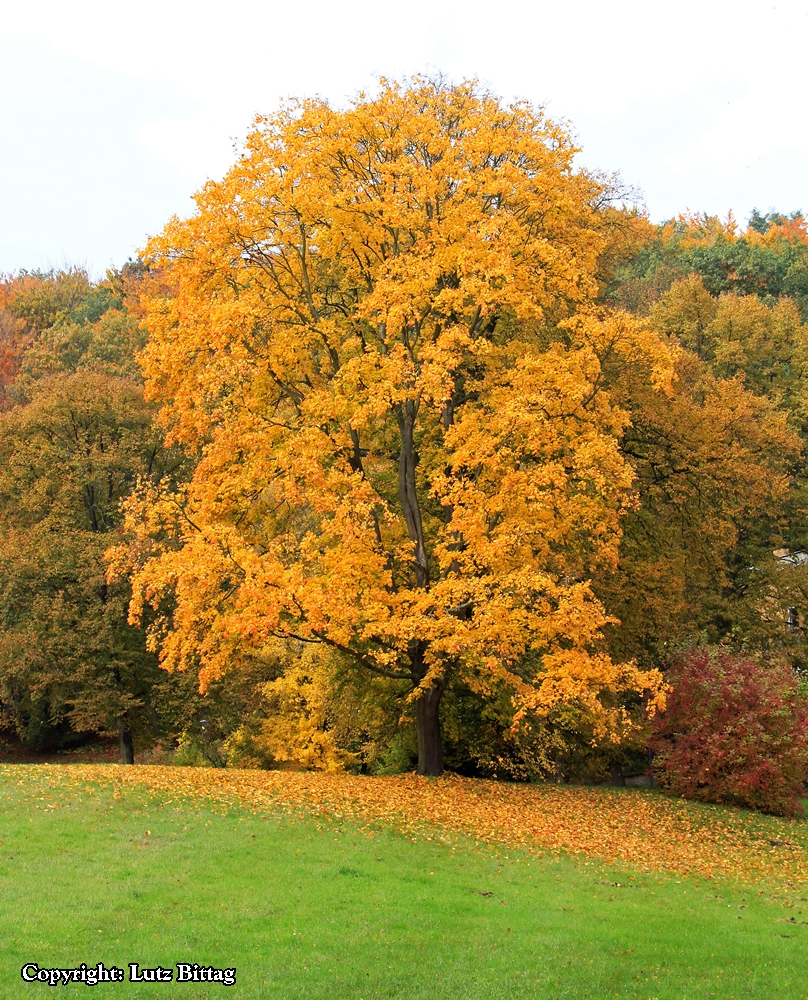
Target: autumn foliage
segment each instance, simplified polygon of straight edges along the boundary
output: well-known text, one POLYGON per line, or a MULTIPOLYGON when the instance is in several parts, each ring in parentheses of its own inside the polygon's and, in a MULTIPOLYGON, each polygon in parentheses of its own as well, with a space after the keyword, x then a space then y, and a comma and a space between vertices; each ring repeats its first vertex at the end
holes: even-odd
POLYGON ((508 105, 476 84, 420 79, 387 81, 340 109, 318 99, 291 101, 257 120, 232 169, 198 193, 193 216, 170 221, 139 258, 95 282, 79 267, 0 279, 0 725, 39 747, 118 729, 125 760, 158 744, 164 759, 231 767, 294 767, 387 775, 410 769, 537 780, 602 782, 645 769, 651 722, 673 684, 671 719, 696 742, 679 760, 663 721, 656 730, 667 782, 677 794, 718 795, 714 779, 693 778, 698 733, 711 739, 715 690, 733 712, 760 687, 758 706, 745 753, 722 749, 722 798, 787 811, 802 759, 802 739, 786 740, 782 713, 796 705, 777 666, 728 670, 696 690, 676 666, 665 676, 672 651, 700 636, 808 667, 803 634, 808 612, 808 407, 808 233, 803 215, 753 214, 745 231, 730 219, 687 214, 655 227, 612 178, 577 168, 569 129, 525 102, 508 105))
POLYGON ((784 663, 763 664, 751 658, 737 655, 728 650, 702 647, 679 655, 666 675, 673 688, 665 710, 654 722, 655 771, 662 786, 674 794, 693 799, 739 805, 781 815, 795 815, 802 812, 800 801, 808 775, 808 701, 792 670, 784 663))
POLYGON ((420 771, 435 774, 443 769, 438 709, 446 687, 459 680, 484 697, 507 690, 511 720, 577 703, 600 734, 619 739, 634 723, 619 696, 647 694, 651 707, 662 697, 660 673, 613 660, 602 647, 602 629, 611 619, 588 582, 593 566, 617 561, 621 516, 632 501, 632 472, 618 445, 629 416, 602 387, 598 344, 617 357, 643 356, 650 382, 663 393, 671 377, 670 353, 657 337, 626 319, 596 312, 598 255, 612 244, 615 218, 597 205, 607 195, 602 183, 571 166, 574 149, 565 131, 526 103, 507 107, 472 85, 452 87, 417 79, 408 87, 389 82, 343 111, 309 100, 257 121, 244 154, 221 183, 207 184, 192 219, 172 222, 148 247, 148 262, 160 278, 145 284, 140 304, 150 336, 143 360, 148 395, 160 401, 169 440, 199 455, 191 483, 170 492, 144 487, 130 505, 127 525, 136 543, 116 557, 133 571, 133 619, 168 600, 172 608, 151 629, 167 669, 198 668, 203 686, 248 656, 315 645, 329 660, 399 684, 417 717, 420 771))

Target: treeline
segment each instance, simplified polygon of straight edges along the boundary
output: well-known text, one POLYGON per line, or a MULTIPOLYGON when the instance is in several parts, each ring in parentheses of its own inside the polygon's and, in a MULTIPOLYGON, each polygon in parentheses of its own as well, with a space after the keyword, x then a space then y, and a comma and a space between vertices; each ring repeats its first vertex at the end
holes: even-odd
MULTIPOLYGON (((124 580, 109 581, 106 553, 122 532, 123 504, 138 482, 183 482, 195 458, 165 444, 155 405, 146 401, 138 356, 147 342, 137 302, 145 267, 135 262, 95 283, 79 268, 8 276, 0 287, 2 333, 0 506, 0 677, 4 726, 33 748, 65 747, 118 727, 144 751, 158 742, 185 749, 180 759, 271 765, 275 752, 310 767, 364 759, 376 769, 409 765, 408 734, 394 737, 401 706, 391 705, 378 733, 357 720, 351 692, 321 689, 310 665, 301 662, 252 664, 199 694, 197 675, 161 671, 156 650, 147 648, 146 629, 127 623, 131 591, 124 580)), ((796 290, 808 284, 808 238, 802 217, 763 219, 755 214, 746 232, 714 218, 683 218, 645 232, 640 251, 618 265, 602 299, 635 313, 673 344, 681 345, 673 391, 662 395, 624 366, 604 373, 632 416, 620 443, 636 474, 638 501, 625 515, 618 565, 600 570, 595 589, 620 623, 606 626, 611 654, 664 667, 675 649, 690 641, 720 642, 785 655, 802 671, 805 661, 803 630, 808 579, 800 553, 808 551, 804 462, 808 368, 807 299, 796 290)), ((446 707, 447 761, 461 771, 523 775, 525 767, 501 720, 469 692, 460 692, 446 707)), ((591 749, 561 718, 553 727, 553 764, 568 777, 600 777, 616 761, 630 767, 638 746, 591 749)))
MULTIPOLYGON (((380 321, 342 259, 311 236, 314 292, 294 273, 294 294, 313 304, 305 323, 279 318, 285 247, 218 230, 221 203, 244 205, 229 189, 241 163, 183 230, 178 222, 146 256, 95 282, 80 268, 13 274, 0 283, 0 697, 3 730, 33 748, 68 748, 98 733, 117 733, 124 762, 147 752, 156 760, 238 766, 299 766, 390 773, 429 759, 429 699, 433 697, 444 766, 469 775, 597 781, 646 768, 650 701, 659 700, 668 664, 690 646, 715 646, 804 674, 808 575, 806 436, 808 432, 808 230, 804 216, 753 213, 747 227, 705 216, 682 217, 655 228, 637 211, 582 192, 590 217, 574 224, 592 236, 585 296, 555 281, 540 312, 478 290, 483 307, 459 296, 443 308, 429 355, 408 354, 424 384, 443 363, 454 385, 431 425, 412 431, 411 471, 404 448, 408 402, 381 385, 387 347, 361 369, 380 321), (405 508, 398 529, 390 505, 410 471, 427 553, 419 564, 415 515, 405 508), (486 348, 469 353, 441 338, 463 312, 486 348), (520 570, 543 559, 516 609, 520 570), (340 602, 362 604, 355 620, 338 622, 340 602), (511 404, 537 421, 525 430, 507 413, 511 404), (474 430, 462 439, 460 416, 476 407, 474 430), (522 500, 544 475, 541 497, 529 509, 522 500), (339 400, 361 397, 363 410, 347 414, 339 400), (516 525, 497 548, 497 530, 510 519, 516 525), (405 585, 431 599, 402 599, 405 585), (306 338, 318 323, 325 347, 306 338), (542 640, 513 638, 522 627, 542 640), (475 467, 472 452, 491 446, 475 467), (484 527, 468 513, 485 510, 484 527)), ((469 280, 448 278, 457 262, 428 277, 432 306, 469 280)))
MULTIPOLYGON (((197 674, 162 671, 143 627, 127 623, 131 591, 125 580, 108 581, 107 552, 123 530, 123 505, 138 482, 183 482, 196 457, 166 445, 154 404, 146 402, 138 356, 147 342, 137 297, 146 269, 138 261, 94 283, 82 268, 17 274, 0 285, 2 431, 0 442, 0 692, 5 729, 33 748, 74 746, 92 733, 119 730, 125 747, 181 746, 178 760, 270 766, 276 758, 315 767, 358 762, 380 771, 411 765, 413 734, 399 731, 400 704, 373 706, 377 719, 363 718, 356 691, 322 686, 304 654, 282 662, 250 663, 199 694, 197 674)), ((799 671, 805 670, 804 624, 808 575, 804 453, 808 414, 808 241, 803 218, 754 215, 746 232, 712 217, 683 218, 654 229, 644 224, 640 251, 620 263, 602 298, 641 317, 668 341, 679 346, 673 390, 662 394, 626 367, 604 373, 632 417, 620 443, 636 475, 637 501, 625 515, 618 563, 595 576, 595 590, 618 622, 606 626, 608 648, 615 657, 665 667, 673 652, 687 642, 723 643, 787 657, 799 671)), ((469 691, 460 691, 446 704, 447 765, 468 773, 524 776, 529 768, 495 708, 469 691)), ((594 747, 565 711, 547 724, 551 752, 540 761, 568 778, 600 778, 616 765, 640 766, 643 735, 626 745, 594 747)))

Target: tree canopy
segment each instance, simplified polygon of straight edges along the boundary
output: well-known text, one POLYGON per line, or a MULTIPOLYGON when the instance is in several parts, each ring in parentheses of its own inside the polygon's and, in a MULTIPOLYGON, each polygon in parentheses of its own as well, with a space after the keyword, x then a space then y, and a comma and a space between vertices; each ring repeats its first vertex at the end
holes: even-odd
POLYGON ((617 444, 629 416, 600 385, 600 363, 590 341, 608 338, 615 353, 652 355, 651 376, 662 392, 671 372, 669 353, 655 335, 587 311, 596 296, 599 255, 610 246, 615 219, 604 183, 573 167, 574 147, 565 131, 526 103, 508 107, 472 85, 449 86, 418 79, 410 84, 384 83, 377 97, 361 97, 345 111, 309 100, 257 121, 244 154, 222 182, 205 186, 192 219, 172 222, 148 247, 147 262, 157 275, 140 298, 150 336, 143 360, 148 394, 160 402, 170 441, 199 451, 193 481, 169 495, 149 488, 129 507, 129 529, 137 536, 165 536, 134 569, 135 612, 171 593, 175 609, 152 629, 166 667, 200 667, 203 682, 226 671, 243 646, 260 650, 277 640, 321 646, 328 654, 409 687, 419 730, 419 771, 437 774, 442 768, 438 713, 441 695, 455 677, 480 693, 507 686, 518 716, 574 701, 616 739, 626 715, 604 695, 660 693, 659 673, 612 660, 600 645, 608 615, 587 583, 593 564, 617 560, 620 516, 632 501, 632 473, 617 444), (548 340, 545 330, 563 326, 565 338, 548 340))

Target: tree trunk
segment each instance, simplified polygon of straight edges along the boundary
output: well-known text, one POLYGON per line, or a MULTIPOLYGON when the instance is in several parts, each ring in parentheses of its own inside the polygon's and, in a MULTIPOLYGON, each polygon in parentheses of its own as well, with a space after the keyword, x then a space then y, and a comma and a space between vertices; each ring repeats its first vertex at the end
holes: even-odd
POLYGON ((430 776, 440 775, 443 771, 442 741, 440 727, 439 710, 440 700, 446 684, 433 686, 415 701, 418 742, 418 773, 430 776))
POLYGON ((125 717, 118 717, 116 721, 119 739, 119 744, 122 764, 134 764, 134 755, 132 734, 129 728, 125 717))

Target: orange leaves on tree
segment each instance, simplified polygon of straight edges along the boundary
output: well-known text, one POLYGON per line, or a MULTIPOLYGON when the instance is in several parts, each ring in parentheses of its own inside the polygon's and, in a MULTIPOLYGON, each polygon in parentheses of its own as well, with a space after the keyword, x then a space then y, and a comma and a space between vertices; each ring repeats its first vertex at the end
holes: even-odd
POLYGON ((515 713, 543 711, 561 699, 582 699, 604 731, 611 723, 600 693, 660 692, 659 674, 613 664, 596 650, 607 615, 586 582, 595 563, 615 560, 621 515, 632 502, 632 473, 616 442, 628 416, 601 387, 601 359, 588 338, 563 332, 548 343, 545 332, 578 312, 579 329, 619 329, 621 349, 651 351, 654 378, 664 383, 671 358, 659 340, 630 322, 589 315, 586 307, 598 290, 598 256, 614 243, 614 220, 595 207, 603 185, 571 165, 575 150, 565 130, 525 103, 508 107, 473 85, 446 86, 419 79, 407 85, 382 81, 380 92, 338 112, 319 100, 295 103, 256 123, 243 155, 222 181, 200 191, 194 217, 172 223, 147 248, 155 279, 144 283, 140 306, 151 336, 143 361, 149 395, 161 402, 169 438, 200 452, 193 481, 170 496, 146 489, 130 506, 135 617, 170 592, 174 608, 152 632, 167 668, 200 667, 202 683, 237 664, 241 649, 260 653, 276 640, 317 645, 343 661, 408 685, 417 709, 421 772, 440 772, 439 701, 444 688, 456 677, 473 687, 493 681, 510 691, 515 713))

